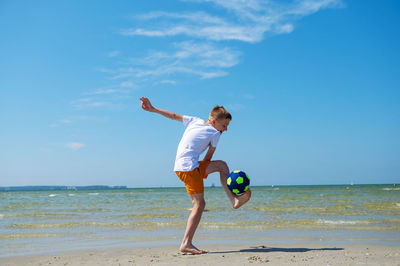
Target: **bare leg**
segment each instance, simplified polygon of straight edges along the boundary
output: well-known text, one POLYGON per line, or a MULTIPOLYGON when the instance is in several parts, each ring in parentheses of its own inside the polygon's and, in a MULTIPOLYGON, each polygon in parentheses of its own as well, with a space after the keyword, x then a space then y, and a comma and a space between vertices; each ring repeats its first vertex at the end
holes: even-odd
POLYGON ((231 203, 232 207, 236 209, 240 207, 248 201, 250 200, 251 196, 251 190, 249 189, 243 194, 239 196, 236 195, 231 192, 227 186, 226 181, 227 178, 229 174, 229 169, 227 165, 224 161, 216 160, 218 161, 211 161, 209 165, 206 170, 207 174, 218 172, 220 173, 220 181, 223 188, 227 196, 231 203))
POLYGON ((192 211, 188 219, 187 225, 185 233, 180 249, 182 252, 194 254, 203 254, 207 252, 198 249, 192 244, 192 240, 200 220, 205 207, 204 193, 199 193, 201 194, 196 194, 190 195, 192 202, 193 206, 192 211))

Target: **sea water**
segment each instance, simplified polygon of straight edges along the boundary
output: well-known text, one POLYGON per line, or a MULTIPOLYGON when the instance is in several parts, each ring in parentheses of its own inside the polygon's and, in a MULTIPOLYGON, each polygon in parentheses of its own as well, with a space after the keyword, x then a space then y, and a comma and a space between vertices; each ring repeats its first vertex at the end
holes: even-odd
MULTIPOLYGON (((0 257, 83 249, 163 245, 170 244, 179 245, 182 238, 191 206, 191 202, 184 188, 144 188, 140 189, 126 189, 42 191, 22 191, 0 192, 0 257)), ((239 244, 244 243, 255 244, 305 242, 344 243, 367 243, 389 245, 400 245, 400 189, 391 185, 345 185, 341 186, 296 186, 252 187, 252 199, 239 210, 232 209, 222 187, 205 188, 206 208, 195 237, 196 243, 234 243, 239 244)))

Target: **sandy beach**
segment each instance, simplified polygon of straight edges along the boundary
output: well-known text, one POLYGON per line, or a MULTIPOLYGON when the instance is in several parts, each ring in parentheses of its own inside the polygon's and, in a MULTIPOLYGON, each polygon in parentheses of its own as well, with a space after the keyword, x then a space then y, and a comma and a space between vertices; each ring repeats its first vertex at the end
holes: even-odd
POLYGON ((30 256, 21 256, 5 258, 0 258, 0 264, 4 266, 21 265, 122 265, 249 265, 258 264, 281 265, 400 265, 400 246, 364 245, 357 244, 351 245, 336 245, 338 246, 319 244, 270 245, 269 244, 256 246, 246 245, 212 245, 202 246, 210 253, 203 255, 186 255, 181 253, 177 250, 177 246, 169 246, 142 248, 91 250, 60 253, 30 256))

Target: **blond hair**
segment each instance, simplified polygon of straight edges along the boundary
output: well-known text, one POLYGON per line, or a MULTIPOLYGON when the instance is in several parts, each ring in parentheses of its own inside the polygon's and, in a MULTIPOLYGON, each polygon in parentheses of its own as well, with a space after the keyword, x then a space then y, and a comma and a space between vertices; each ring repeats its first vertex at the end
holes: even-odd
POLYGON ((232 120, 232 116, 231 115, 223 106, 217 105, 211 110, 209 117, 209 120, 216 119, 216 120, 227 119, 232 120))

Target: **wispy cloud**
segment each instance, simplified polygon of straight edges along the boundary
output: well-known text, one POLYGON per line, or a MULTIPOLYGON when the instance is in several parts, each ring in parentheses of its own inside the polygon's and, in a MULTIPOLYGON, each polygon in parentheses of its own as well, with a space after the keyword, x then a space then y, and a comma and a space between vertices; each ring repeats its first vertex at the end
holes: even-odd
POLYGON ((132 89, 162 84, 167 85, 175 85, 185 76, 207 79, 225 76, 229 75, 229 69, 239 64, 241 57, 241 52, 232 46, 232 41, 255 43, 263 40, 266 33, 279 34, 288 34, 294 30, 296 21, 306 16, 316 13, 323 9, 343 7, 342 0, 298 0, 281 2, 263 0, 181 0, 185 2, 194 2, 202 4, 204 11, 188 12, 175 12, 155 11, 144 14, 138 14, 133 17, 136 27, 118 30, 123 36, 139 36, 158 37, 183 35, 189 38, 185 41, 168 43, 159 50, 147 51, 147 55, 140 57, 128 57, 126 52, 122 58, 120 49, 116 49, 106 53, 107 57, 114 58, 115 66, 98 68, 98 71, 105 73, 109 81, 117 84, 107 88, 101 88, 84 94, 79 98, 71 101, 72 106, 77 109, 98 108, 112 108, 122 109, 123 101, 127 99, 132 89))
POLYGON ((155 51, 149 52, 147 56, 140 58, 131 58, 127 59, 120 64, 123 66, 108 72, 111 79, 124 81, 120 84, 141 83, 152 81, 155 83, 176 84, 176 80, 172 79, 178 75, 187 75, 196 76, 202 79, 224 76, 228 74, 224 69, 237 65, 239 63, 240 53, 235 49, 207 42, 201 43, 189 41, 172 44, 167 51, 155 51))
POLYGON ((233 42, 256 43, 262 41, 267 33, 272 34, 290 34, 295 28, 295 23, 300 19, 324 9, 343 7, 342 0, 296 0, 283 2, 264 0, 180 0, 184 2, 193 2, 200 3, 197 7, 204 6, 205 11, 187 12, 189 11, 177 12, 154 11, 144 14, 134 15, 135 27, 119 29, 119 34, 126 36, 168 37, 181 36, 187 37, 187 41, 176 42, 171 45, 166 45, 163 50, 151 51, 146 57, 125 59, 121 66, 117 68, 103 68, 102 71, 108 74, 111 79, 140 84, 151 82, 155 84, 162 84, 161 80, 168 80, 175 84, 182 75, 196 76, 201 79, 207 79, 225 76, 229 74, 229 69, 239 64, 241 52, 231 47, 233 42))
MULTIPOLYGON (((122 89, 114 89, 110 88, 104 89, 106 88, 101 88, 94 91, 85 93, 87 95, 103 95, 120 94, 126 94, 130 93, 130 90, 122 89)), ((128 86, 123 86, 126 87, 128 86)))
POLYGON ((77 142, 68 142, 70 143, 66 143, 66 147, 72 150, 76 151, 86 146, 85 144, 77 142))
MULTIPOLYGON (((154 11, 144 14, 134 15, 135 27, 120 29, 119 33, 125 36, 139 36, 158 37, 183 35, 187 41, 167 42, 164 46, 155 50, 148 50, 146 55, 139 57, 129 57, 128 53, 115 49, 108 52, 106 56, 112 58, 113 65, 99 68, 98 71, 105 73, 108 81, 115 84, 105 88, 101 88, 85 93, 70 103, 75 109, 94 109, 105 108, 122 109, 124 101, 129 98, 132 90, 155 85, 174 86, 184 77, 196 77, 200 79, 210 79, 229 75, 229 69, 239 64, 242 56, 242 52, 233 46, 236 42, 254 43, 262 41, 267 33, 274 34, 287 34, 295 30, 295 23, 300 19, 324 9, 343 7, 342 0, 297 0, 281 2, 266 0, 180 0, 184 2, 196 2, 198 11, 194 12, 185 11, 177 12, 154 11), (203 6, 203 10, 198 9, 203 6)), ((49 126, 57 126, 59 122, 49 126)))
POLYGON ((127 36, 136 36, 138 35, 150 37, 160 37, 181 35, 185 35, 199 39, 204 39, 213 41, 232 40, 236 40, 248 42, 255 42, 261 40, 263 31, 260 27, 256 27, 244 24, 236 24, 226 20, 223 18, 214 17, 211 15, 201 12, 180 14, 160 12, 149 13, 147 16, 139 16, 136 18, 148 21, 151 20, 156 20, 160 23, 151 27, 121 29, 120 34, 127 36))
POLYGON ((71 100, 71 104, 74 108, 78 109, 82 109, 97 108, 106 107, 112 109, 120 109, 124 106, 123 102, 131 98, 130 94, 132 90, 126 89, 121 89, 121 85, 118 86, 114 86, 110 88, 102 88, 94 90, 95 91, 86 92, 82 94, 85 97, 81 97, 72 101, 71 100))
POLYGON ((71 103, 75 108, 80 109, 95 107, 99 107, 108 105, 110 103, 103 101, 99 101, 98 99, 90 97, 86 97, 84 98, 80 98, 72 101, 71 103))
MULTIPOLYGON (((240 63, 243 55, 237 47, 242 43, 251 44, 263 41, 267 34, 289 34, 295 30, 296 24, 301 18, 318 12, 323 9, 344 7, 341 0, 292 0, 283 1, 259 0, 180 0, 184 2, 196 2, 197 12, 190 11, 176 12, 155 11, 144 14, 138 14, 133 17, 134 27, 120 29, 116 33, 127 37, 144 36, 151 38, 171 37, 162 45, 155 50, 140 51, 140 56, 132 56, 126 51, 122 51, 119 47, 103 53, 108 65, 96 69, 104 74, 108 85, 102 88, 90 89, 70 101, 71 107, 82 111, 91 110, 120 110, 125 108, 133 90, 156 85, 169 86, 175 86, 184 78, 210 79, 229 75, 229 70, 240 63)), ((73 150, 80 150, 85 144, 77 142, 70 142, 63 145, 73 150)), ((55 127, 76 122, 76 120, 63 119, 48 126, 55 127)), ((234 110, 244 109, 243 103, 232 103, 228 107, 234 110)), ((244 99, 254 99, 255 95, 247 94, 244 99)))
POLYGON ((157 83, 159 84, 166 84, 175 85, 178 83, 176 81, 172 80, 161 80, 161 81, 157 83))
POLYGON ((214 15, 204 12, 192 12, 176 13, 159 11, 137 16, 135 16, 135 19, 146 22, 146 26, 123 29, 120 30, 120 34, 128 36, 134 36, 138 35, 152 37, 158 37, 184 35, 195 38, 216 41, 236 40, 251 43, 263 41, 263 37, 266 32, 277 34, 291 33, 294 29, 294 22, 303 17, 327 8, 334 8, 343 6, 341 0, 312 0, 294 1, 290 3, 285 3, 261 0, 192 0, 187 2, 212 3, 221 10, 226 11, 218 15, 214 15), (154 21, 158 21, 155 23, 150 23, 154 21))

